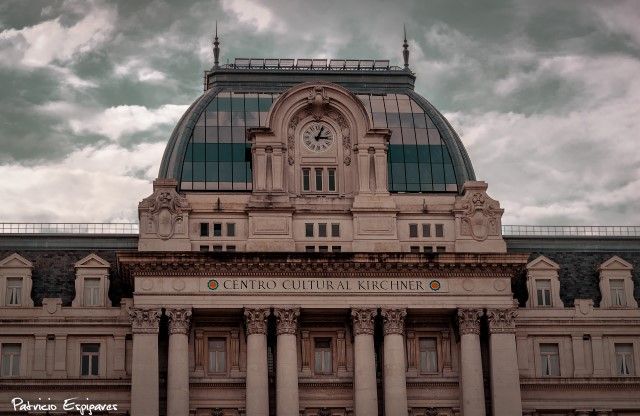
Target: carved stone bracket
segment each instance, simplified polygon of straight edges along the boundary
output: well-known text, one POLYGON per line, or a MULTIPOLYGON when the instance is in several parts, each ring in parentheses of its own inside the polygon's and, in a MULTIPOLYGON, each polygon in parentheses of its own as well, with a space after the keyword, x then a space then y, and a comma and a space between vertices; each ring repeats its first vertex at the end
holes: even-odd
POLYGON ((246 326, 247 335, 258 334, 266 334, 267 330, 267 319, 270 314, 270 310, 267 308, 246 308, 244 311, 246 326))
POLYGON ((484 241, 490 236, 499 236, 501 232, 500 228, 501 224, 501 217, 504 211, 500 207, 499 202, 488 196, 486 192, 487 186, 485 182, 467 182, 464 187, 464 195, 456 201, 454 208, 455 215, 460 219, 460 234, 463 236, 469 236, 477 241, 484 241))
POLYGON ((295 335, 297 330, 297 320, 300 313, 300 308, 280 308, 278 309, 274 309, 274 314, 276 318, 277 322, 277 335, 286 334, 290 334, 295 335))
POLYGON ((315 120, 320 120, 324 115, 327 107, 330 102, 330 99, 327 94, 324 87, 320 85, 315 85, 311 90, 307 98, 307 102, 310 108, 311 113, 315 120))
POLYGON ((360 334, 373 335, 374 333, 374 328, 375 318, 377 314, 377 310, 372 308, 353 308, 351 311, 352 322, 353 324, 354 335, 362 335, 360 334))
POLYGON ((168 309, 166 312, 169 319, 169 334, 188 334, 190 327, 192 312, 190 309, 168 309))
POLYGON ((175 234, 185 234, 187 231, 188 217, 188 213, 191 209, 185 197, 176 192, 176 180, 165 180, 159 179, 154 182, 154 190, 153 194, 141 201, 139 205, 142 232, 149 234, 155 234, 164 240, 170 239, 175 234))
POLYGON ((517 316, 517 310, 510 308, 508 309, 487 309, 487 316, 489 324, 489 330, 491 334, 498 333, 515 333, 515 319, 517 316))
POLYGON ((458 309, 458 318, 459 330, 461 335, 469 334, 473 334, 480 335, 480 319, 483 313, 483 309, 458 309))
POLYGON ((403 308, 393 309, 382 308, 382 314, 384 323, 383 328, 384 335, 396 334, 403 335, 404 333, 404 320, 407 314, 407 310, 403 308))
POLYGON ((129 310, 129 315, 132 326, 133 333, 140 333, 157 334, 159 330, 159 322, 161 311, 160 309, 145 309, 133 308, 129 310))

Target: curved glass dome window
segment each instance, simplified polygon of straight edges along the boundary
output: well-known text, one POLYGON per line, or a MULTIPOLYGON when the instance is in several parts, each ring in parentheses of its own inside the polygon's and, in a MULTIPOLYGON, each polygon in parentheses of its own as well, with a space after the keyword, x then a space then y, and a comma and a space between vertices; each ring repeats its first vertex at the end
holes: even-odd
MULTIPOLYGON (((244 93, 220 92, 209 103, 199 116, 186 149, 182 170, 181 190, 201 190, 248 191, 252 190, 251 145, 247 141, 246 129, 266 125, 268 111, 278 95, 273 93, 244 93)), ((449 151, 433 121, 418 104, 406 94, 359 94, 358 97, 372 116, 375 128, 390 128, 391 133, 388 157, 389 187, 390 192, 457 192, 458 188, 454 166, 449 151)))
POLYGON ((389 192, 456 192, 458 188, 453 163, 446 144, 441 140, 440 133, 431 119, 417 103, 405 94, 390 94, 378 95, 357 95, 372 116, 375 128, 387 128, 391 130, 388 158, 388 164, 389 192))
POLYGON ((212 190, 245 191, 252 190, 251 145, 247 140, 246 130, 266 124, 267 113, 278 94, 264 93, 240 93, 220 92, 207 106, 198 119, 186 149, 182 171, 181 186, 182 190, 212 190))

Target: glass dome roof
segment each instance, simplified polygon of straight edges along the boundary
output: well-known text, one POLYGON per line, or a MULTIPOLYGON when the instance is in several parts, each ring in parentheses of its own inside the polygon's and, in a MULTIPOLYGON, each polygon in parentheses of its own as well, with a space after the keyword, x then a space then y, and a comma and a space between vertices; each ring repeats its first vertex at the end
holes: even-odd
MULTIPOLYGON (((263 84, 263 92, 254 87, 245 92, 246 87, 214 85, 193 103, 177 125, 165 150, 159 177, 177 179, 181 191, 235 191, 246 192, 252 190, 251 146, 247 139, 247 129, 266 125, 268 111, 281 92, 287 89, 288 85, 263 84)), ((462 143, 445 118, 425 99, 413 91, 412 87, 386 89, 365 84, 357 88, 350 88, 361 101, 372 117, 375 128, 388 128, 391 132, 388 159, 390 192, 459 192, 463 183, 468 180, 475 180, 473 169, 462 143)))

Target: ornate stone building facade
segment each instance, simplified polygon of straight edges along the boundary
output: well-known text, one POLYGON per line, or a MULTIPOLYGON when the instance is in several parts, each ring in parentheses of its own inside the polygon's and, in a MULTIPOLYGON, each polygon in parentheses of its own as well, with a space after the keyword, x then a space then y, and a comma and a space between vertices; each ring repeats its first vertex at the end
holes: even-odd
POLYGON ((488 195, 486 182, 478 181, 463 145, 449 123, 430 103, 413 90, 415 75, 407 68, 390 67, 388 61, 236 60, 234 64, 214 67, 205 74, 205 92, 185 113, 169 140, 152 194, 139 203, 139 236, 4 234, 0 239, 0 412, 14 414, 15 400, 56 407, 50 413, 63 412, 63 400, 116 405, 107 414, 158 415, 399 416, 640 415, 640 311, 637 304, 640 239, 631 237, 503 237, 500 204, 488 195))

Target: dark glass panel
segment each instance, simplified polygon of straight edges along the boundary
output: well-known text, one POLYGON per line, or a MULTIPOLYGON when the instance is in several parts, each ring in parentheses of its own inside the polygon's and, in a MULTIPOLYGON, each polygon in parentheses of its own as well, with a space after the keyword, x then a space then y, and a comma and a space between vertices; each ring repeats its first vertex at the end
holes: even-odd
POLYGON ((432 182, 431 171, 431 167, 430 163, 420 163, 419 166, 420 182, 423 184, 431 184, 432 182))
POLYGON ((413 145, 405 145, 404 148, 404 158, 405 162, 417 163, 418 161, 418 155, 417 146, 413 145))
POLYGON ((206 116, 206 126, 217 126, 218 124, 218 113, 214 111, 208 111, 207 109, 206 116))
POLYGON ((204 143, 193 143, 192 147, 193 149, 193 161, 196 162, 204 162, 205 160, 206 144, 204 143))
POLYGON ((220 143, 218 144, 219 160, 222 162, 231 162, 233 159, 233 155, 232 144, 228 143, 220 143))
POLYGON ((233 170, 232 165, 234 165, 230 162, 220 162, 219 165, 219 181, 222 182, 231 182, 233 173, 232 168, 233 170))
POLYGON ((233 159, 231 159, 235 162, 245 162, 246 160, 246 147, 244 143, 235 143, 230 146, 232 147, 233 159))
POLYGON ((433 165, 432 163, 432 168, 433 182, 436 184, 444 184, 445 182, 444 166, 440 163, 434 163, 433 165))
POLYGON ((206 161, 210 161, 209 162, 218 160, 218 146, 220 146, 216 143, 207 143, 206 146, 206 161))
POLYGON ((453 165, 446 163, 448 164, 444 164, 445 175, 446 183, 455 183, 456 181, 453 165))
POLYGON ((193 181, 204 181, 205 179, 205 163, 203 162, 193 162, 193 181))
POLYGON ((246 173, 245 164, 243 163, 233 163, 233 181, 236 182, 246 182, 247 178, 246 177, 246 173))
POLYGON ((393 183, 397 185, 406 183, 406 181, 404 163, 392 163, 392 171, 393 183))
POLYGON ((260 94, 259 97, 259 103, 258 108, 260 112, 268 112, 272 104, 272 99, 271 94, 260 94))
POLYGON ((218 94, 218 112, 229 112, 232 110, 231 106, 231 102, 230 93, 226 92, 222 92, 218 94))
POLYGON ((404 151, 403 146, 399 145, 390 145, 389 148, 389 158, 392 164, 393 163, 400 163, 404 162, 404 151))
POLYGON ((193 180, 192 169, 192 163, 194 162, 184 162, 183 166, 182 175, 182 180, 185 181, 191 181, 193 180))
POLYGON ((190 141, 187 147, 185 155, 185 162, 190 162, 193 160, 192 155, 192 149, 193 145, 190 141))
POLYGON ((256 112, 260 111, 259 101, 257 97, 257 95, 247 94, 247 96, 245 99, 245 111, 248 112, 256 112), (252 97, 248 96, 252 95, 252 97))
POLYGON ((419 184, 419 174, 418 163, 405 163, 406 177, 406 182, 408 183, 415 184, 419 184))
POLYGON ((217 182, 218 180, 218 163, 216 162, 206 162, 206 181, 209 182, 217 182))
POLYGON ((443 163, 442 152, 442 147, 444 146, 436 145, 430 145, 431 155, 431 163, 438 164, 439 164, 443 163))

